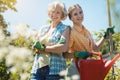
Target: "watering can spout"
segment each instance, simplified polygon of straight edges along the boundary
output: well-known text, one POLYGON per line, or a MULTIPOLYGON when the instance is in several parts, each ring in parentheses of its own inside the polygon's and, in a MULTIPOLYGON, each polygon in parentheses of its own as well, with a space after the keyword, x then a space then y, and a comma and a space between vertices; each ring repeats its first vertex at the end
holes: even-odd
POLYGON ((100 54, 96 52, 92 52, 93 55, 97 55, 101 58, 95 59, 97 60, 92 59, 88 60, 83 60, 75 59, 76 66, 78 70, 78 71, 80 74, 80 79, 83 80, 104 80, 104 79, 112 66, 120 57, 120 54, 116 55, 112 60, 103 60, 101 55, 100 54), (80 63, 80 67, 79 65, 80 63))
POLYGON ((103 62, 105 63, 104 68, 105 70, 103 76, 105 77, 109 71, 112 66, 115 62, 116 61, 120 58, 120 54, 117 55, 111 60, 103 62))

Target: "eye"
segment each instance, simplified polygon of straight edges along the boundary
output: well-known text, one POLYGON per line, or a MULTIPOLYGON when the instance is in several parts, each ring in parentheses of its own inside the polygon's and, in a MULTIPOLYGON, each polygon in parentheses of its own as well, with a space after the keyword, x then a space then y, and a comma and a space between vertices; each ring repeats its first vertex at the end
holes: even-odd
POLYGON ((55 11, 51 11, 51 13, 55 13, 55 11))
POLYGON ((55 13, 60 14, 60 12, 58 11, 55 13))
POLYGON ((84 12, 80 11, 79 14, 82 14, 84 12))
POLYGON ((74 16, 79 15, 76 13, 74 13, 74 16))

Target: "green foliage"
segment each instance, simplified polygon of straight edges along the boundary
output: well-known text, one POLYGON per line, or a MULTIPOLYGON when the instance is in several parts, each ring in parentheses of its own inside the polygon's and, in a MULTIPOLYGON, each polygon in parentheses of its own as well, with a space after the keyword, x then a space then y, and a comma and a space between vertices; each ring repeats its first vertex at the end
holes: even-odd
POLYGON ((116 26, 116 31, 119 32, 120 32, 120 21, 119 23, 120 19, 120 10, 119 12, 120 6, 119 5, 120 1, 118 0, 110 0, 111 8, 111 14, 112 12, 111 16, 112 20, 113 18, 112 23, 116 25, 115 28, 116 26))
MULTIPOLYGON (((112 67, 111 69, 108 73, 104 80, 119 80, 120 78, 120 68, 119 68, 116 66, 114 66, 114 73, 112 67)), ((120 53, 120 32, 116 32, 115 35, 114 33, 112 38, 114 43, 113 47, 114 51, 113 52, 117 54, 118 53, 120 53)), ((106 54, 109 53, 110 49, 109 51, 109 45, 110 47, 109 43, 109 39, 108 38, 102 46, 100 50, 100 51, 102 54, 106 54)), ((97 40, 96 38, 97 42, 103 35, 104 30, 101 30, 101 32, 95 32, 95 35, 97 36, 97 40)), ((120 63, 120 62, 119 61, 119 63, 120 63)))
POLYGON ((4 20, 2 15, 0 13, 0 26, 3 31, 4 34, 7 34, 7 29, 6 31, 7 27, 7 24, 4 20))
POLYGON ((7 65, 6 67, 6 63, 5 59, 1 59, 3 60, 0 60, 0 80, 9 80, 10 78, 11 73, 10 72, 8 69, 7 65))
POLYGON ((51 20, 47 20, 46 23, 46 24, 50 24, 51 22, 51 20))
MULTIPOLYGON (((104 54, 108 53, 109 52, 108 41, 107 39, 103 44, 100 50, 101 53, 104 54)), ((102 30, 98 32, 94 32, 94 35, 97 36, 96 41, 96 42, 100 40, 103 35, 104 37, 104 34, 105 30, 102 30)))
POLYGON ((104 80, 119 80, 120 78, 120 68, 117 67, 117 66, 113 66, 115 67, 111 68, 104 80), (114 71, 114 72, 113 73, 113 71, 114 71))
MULTIPOLYGON (((114 54, 115 53, 119 53, 120 51, 120 32, 116 32, 117 33, 114 33, 112 38, 113 40, 114 45, 113 43, 114 54)), ((103 44, 100 50, 101 53, 104 54, 109 53, 110 50, 109 45, 110 47, 109 39, 106 39, 106 40, 103 44)), ((99 41, 100 39, 104 34, 104 30, 99 31, 101 32, 94 32, 94 33, 97 37, 96 41, 99 41)))
MULTIPOLYGON (((16 4, 16 0, 0 0, 0 29, 2 29, 2 31, 4 34, 4 35, 8 36, 7 25, 6 21, 5 21, 3 16, 2 13, 9 9, 11 9, 15 11, 17 11, 14 6, 16 4)), ((0 80, 9 80, 10 78, 11 73, 9 71, 6 65, 6 61, 4 57, 3 59, 0 60, 0 80)), ((2 54, 2 53, 1 52, 1 54, 2 54)))
POLYGON ((0 0, 0 13, 4 12, 9 9, 11 9, 15 11, 17 11, 15 7, 13 6, 16 4, 16 0, 0 0))
POLYGON ((117 53, 120 53, 120 32, 117 32, 117 33, 113 35, 114 47, 114 51, 115 49, 117 53))
POLYGON ((71 60, 70 59, 66 59, 66 63, 67 67, 69 67, 71 63, 71 60))
POLYGON ((31 45, 33 41, 31 41, 33 40, 29 38, 29 39, 23 36, 19 36, 18 38, 10 42, 12 43, 9 44, 19 47, 26 47, 30 49, 31 49, 31 45))
POLYGON ((7 31, 7 25, 8 25, 4 19, 3 15, 1 13, 2 13, 9 9, 16 11, 17 11, 15 7, 13 6, 16 4, 16 0, 0 0, 0 24, 0 28, 2 28, 3 32, 7 37, 9 34, 7 31))
POLYGON ((10 79, 13 80, 20 80, 20 77, 19 72, 17 73, 12 73, 10 79))

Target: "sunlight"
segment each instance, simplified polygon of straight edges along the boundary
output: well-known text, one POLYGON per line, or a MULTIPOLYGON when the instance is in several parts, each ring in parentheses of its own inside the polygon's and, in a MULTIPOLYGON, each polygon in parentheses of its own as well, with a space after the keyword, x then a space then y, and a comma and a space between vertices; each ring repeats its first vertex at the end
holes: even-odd
POLYGON ((26 0, 17 0, 17 2, 15 6, 18 10, 19 9, 23 8, 23 10, 26 5, 28 1, 26 0))

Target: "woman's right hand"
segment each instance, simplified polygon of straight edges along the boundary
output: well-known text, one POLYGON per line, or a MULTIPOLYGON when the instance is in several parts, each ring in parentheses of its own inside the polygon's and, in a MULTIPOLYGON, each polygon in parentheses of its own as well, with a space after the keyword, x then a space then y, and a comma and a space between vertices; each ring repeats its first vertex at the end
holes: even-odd
POLYGON ((39 41, 36 41, 34 42, 32 47, 34 48, 32 49, 36 49, 39 50, 44 51, 46 47, 45 46, 45 45, 40 43, 39 41))

